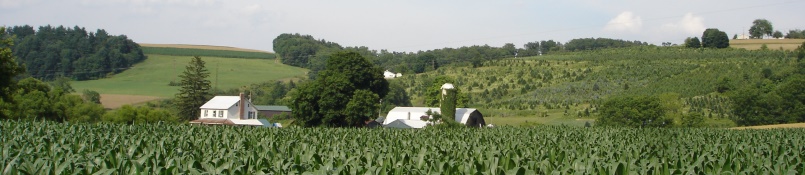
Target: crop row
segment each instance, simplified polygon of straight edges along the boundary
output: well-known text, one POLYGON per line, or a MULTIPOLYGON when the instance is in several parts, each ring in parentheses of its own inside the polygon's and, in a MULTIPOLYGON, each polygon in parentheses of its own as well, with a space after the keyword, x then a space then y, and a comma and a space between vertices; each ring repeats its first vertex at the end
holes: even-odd
POLYGON ((805 129, 744 130, 675 128, 671 129, 588 128, 553 126, 541 126, 533 128, 438 129, 410 130, 376 129, 284 128, 259 128, 155 124, 133 125, 0 121, 0 144, 0 168, 4 174, 127 174, 142 172, 153 174, 287 174, 295 173, 334 174, 595 174, 753 174, 761 172, 776 174, 802 174, 805 170, 805 129))

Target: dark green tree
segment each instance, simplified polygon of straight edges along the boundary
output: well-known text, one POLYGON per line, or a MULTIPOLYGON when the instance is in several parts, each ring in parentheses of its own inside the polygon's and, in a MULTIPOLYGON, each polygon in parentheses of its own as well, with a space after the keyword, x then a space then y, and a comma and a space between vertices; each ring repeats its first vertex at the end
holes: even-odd
POLYGON ((86 101, 91 102, 97 104, 101 104, 101 98, 100 94, 96 91, 86 89, 82 92, 82 96, 86 101))
POLYGON ((210 81, 206 79, 209 77, 209 73, 205 66, 205 62, 199 57, 195 56, 190 61, 182 75, 179 75, 182 85, 177 95, 176 93, 176 106, 180 118, 186 120, 192 120, 197 119, 200 115, 200 107, 211 98, 210 90, 211 88, 210 81))
MULTIPOLYGON (((14 84, 16 84, 14 77, 24 72, 24 68, 16 63, 15 58, 10 47, 14 44, 13 40, 7 35, 5 27, 0 27, 0 100, 8 102, 11 100, 10 97, 13 92, 14 84)), ((0 118, 3 118, 2 113, 0 113, 0 118)))
POLYGON ((758 39, 762 39, 765 36, 772 36, 773 28, 772 23, 765 19, 757 19, 753 21, 753 25, 749 28, 750 38, 758 39))
POLYGON ((800 63, 802 59, 805 58, 805 42, 803 42, 802 45, 798 46, 797 50, 796 48, 797 55, 797 59, 800 63))
POLYGON ((639 127, 666 127, 671 125, 671 120, 665 117, 665 113, 662 108, 660 99, 656 97, 642 96, 633 97, 629 96, 627 97, 614 97, 606 100, 600 108, 600 115, 597 121, 596 125, 605 126, 616 126, 639 127))
POLYGON ((782 32, 779 31, 775 31, 772 35, 773 38, 779 39, 784 37, 784 34, 783 36, 782 32))
POLYGON ((699 37, 695 37, 691 38, 687 38, 685 41, 685 47, 692 48, 699 48, 701 47, 701 43, 698 38, 699 37))
POLYGON ((440 108, 441 113, 443 117, 442 121, 447 122, 456 122, 455 120, 456 106, 457 99, 456 98, 456 89, 444 89, 444 92, 442 93, 443 97, 440 108))
POLYGON ((358 127, 363 126, 364 122, 374 117, 377 113, 379 100, 387 95, 389 90, 389 83, 383 78, 382 70, 371 63, 358 52, 338 52, 330 55, 324 70, 320 71, 318 78, 314 81, 300 86, 290 93, 291 99, 290 106, 296 124, 308 127, 317 126, 344 127, 358 127))
POLYGON ((701 45, 705 48, 725 48, 729 47, 729 39, 726 33, 717 29, 713 28, 708 28, 710 29, 706 29, 703 33, 701 45))

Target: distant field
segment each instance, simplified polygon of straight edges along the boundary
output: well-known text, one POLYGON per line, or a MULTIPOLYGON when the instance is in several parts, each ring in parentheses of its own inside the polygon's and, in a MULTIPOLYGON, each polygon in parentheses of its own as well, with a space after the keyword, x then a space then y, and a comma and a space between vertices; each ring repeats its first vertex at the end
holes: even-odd
POLYGON ((160 97, 151 96, 133 95, 128 95, 106 94, 101 94, 101 103, 103 107, 109 109, 113 109, 120 108, 121 106, 129 104, 129 105, 133 104, 144 103, 150 101, 157 100, 155 99, 160 99, 160 97))
POLYGON ((246 58, 269 59, 274 59, 276 58, 275 54, 267 52, 262 52, 234 50, 223 50, 207 49, 185 48, 163 47, 153 47, 143 46, 142 49, 145 54, 162 55, 185 56, 197 56, 233 58, 246 58))
MULTIPOLYGON (((162 97, 173 97, 179 88, 176 86, 168 86, 169 82, 174 81, 179 82, 178 75, 182 73, 186 65, 190 60, 191 56, 177 56, 157 55, 149 54, 146 60, 133 66, 132 68, 123 72, 104 79, 85 81, 78 81, 72 82, 73 87, 79 92, 89 88, 103 94, 138 95, 162 97)), ((220 89, 228 89, 235 88, 255 83, 271 81, 304 76, 307 70, 278 63, 273 60, 259 59, 244 59, 213 57, 202 57, 210 74, 209 79, 214 87, 216 86, 220 89), (216 84, 216 73, 218 82, 216 84)))
POLYGON ((750 50, 759 50, 765 43, 769 49, 779 50, 780 46, 781 47, 786 50, 794 50, 804 42, 805 42, 805 39, 743 39, 739 40, 730 40, 730 47, 737 48, 742 48, 750 50))
POLYGON ((140 46, 145 47, 152 47, 173 48, 198 49, 207 50, 214 50, 235 51, 251 52, 255 52, 272 53, 265 51, 252 49, 234 48, 236 47, 221 46, 199 45, 177 44, 156 44, 142 43, 138 43, 140 46))

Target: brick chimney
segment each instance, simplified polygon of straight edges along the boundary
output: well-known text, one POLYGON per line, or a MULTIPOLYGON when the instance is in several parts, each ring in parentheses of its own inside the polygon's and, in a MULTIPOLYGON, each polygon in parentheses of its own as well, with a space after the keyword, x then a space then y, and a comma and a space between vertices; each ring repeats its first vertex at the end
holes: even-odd
POLYGON ((243 93, 240 93, 239 95, 240 99, 238 103, 239 103, 239 117, 240 119, 244 119, 244 113, 245 97, 243 93))

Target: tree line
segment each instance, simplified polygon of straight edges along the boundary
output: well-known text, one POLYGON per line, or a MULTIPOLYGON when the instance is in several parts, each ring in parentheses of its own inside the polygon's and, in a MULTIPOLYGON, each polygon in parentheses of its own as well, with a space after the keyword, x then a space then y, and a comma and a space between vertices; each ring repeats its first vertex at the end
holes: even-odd
POLYGON ((314 79, 318 75, 318 71, 325 69, 326 61, 332 53, 340 51, 350 51, 359 53, 373 63, 385 69, 406 74, 420 73, 437 69, 441 66, 452 65, 479 67, 485 61, 516 57, 534 56, 560 52, 569 52, 576 51, 649 45, 645 42, 603 38, 584 38, 572 40, 565 44, 553 40, 529 42, 518 48, 513 43, 507 43, 500 47, 485 45, 466 46, 457 48, 446 48, 414 52, 396 52, 383 49, 379 51, 360 46, 356 47, 344 47, 336 43, 323 40, 318 40, 309 35, 293 34, 282 34, 273 40, 274 50, 279 56, 284 64, 310 69, 309 78, 314 79))
POLYGON ((89 32, 84 28, 76 26, 72 28, 61 26, 56 27, 48 25, 39 27, 37 31, 30 25, 9 27, 5 34, 16 37, 11 48, 19 64, 23 64, 27 72, 21 76, 28 76, 47 81, 62 77, 66 77, 77 80, 86 80, 102 78, 126 70, 132 65, 146 59, 139 45, 124 35, 115 36, 108 34, 104 29, 99 29, 94 32, 89 32))

